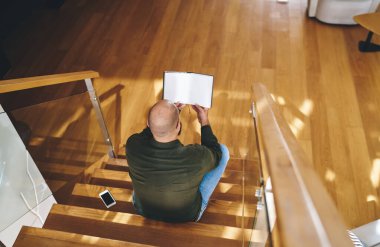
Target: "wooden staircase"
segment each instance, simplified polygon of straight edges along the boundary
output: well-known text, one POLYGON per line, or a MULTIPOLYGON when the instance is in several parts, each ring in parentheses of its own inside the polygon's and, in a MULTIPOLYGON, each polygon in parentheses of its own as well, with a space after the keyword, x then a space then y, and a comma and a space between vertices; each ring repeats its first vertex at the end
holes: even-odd
POLYGON ((99 169, 95 170, 88 184, 76 183, 67 205, 56 204, 52 208, 42 229, 23 227, 16 241, 14 246, 88 246, 92 245, 101 246, 233 246, 248 246, 248 240, 260 241, 261 232, 252 230, 256 209, 256 198, 254 197, 258 175, 257 162, 238 159, 231 159, 223 176, 212 196, 207 209, 199 223, 167 223, 147 219, 137 214, 132 203, 132 187, 127 160, 122 157, 117 159, 110 159, 99 169), (97 194, 105 189, 109 190, 117 202, 113 207, 107 209, 97 194))

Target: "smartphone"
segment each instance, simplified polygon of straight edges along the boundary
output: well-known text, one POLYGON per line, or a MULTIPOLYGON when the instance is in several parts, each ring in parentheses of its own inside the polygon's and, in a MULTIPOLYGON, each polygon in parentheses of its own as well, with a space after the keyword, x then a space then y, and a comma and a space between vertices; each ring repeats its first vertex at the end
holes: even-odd
POLYGON ((100 193, 99 192, 99 197, 100 197, 107 208, 109 208, 114 205, 116 204, 116 202, 112 195, 111 194, 108 190, 106 190, 104 191, 100 193))

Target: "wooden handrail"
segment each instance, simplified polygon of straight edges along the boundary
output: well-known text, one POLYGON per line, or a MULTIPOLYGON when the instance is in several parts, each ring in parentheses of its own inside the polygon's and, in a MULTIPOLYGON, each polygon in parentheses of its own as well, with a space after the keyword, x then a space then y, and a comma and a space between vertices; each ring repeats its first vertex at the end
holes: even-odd
POLYGON ((42 76, 31 77, 16 79, 4 80, 0 80, 0 93, 4 93, 34 88, 52 85, 82 80, 89 78, 95 78, 99 77, 99 73, 95 71, 80 71, 82 72, 77 72, 58 74, 42 76))
POLYGON ((260 139, 262 142, 260 145, 265 155, 266 165, 270 175, 274 194, 277 217, 277 222, 280 235, 281 243, 284 246, 353 246, 349 240, 346 232, 346 228, 336 207, 309 160, 291 131, 287 123, 283 117, 279 107, 274 101, 263 84, 254 84, 254 85, 254 95, 256 107, 257 124, 259 129, 260 139))

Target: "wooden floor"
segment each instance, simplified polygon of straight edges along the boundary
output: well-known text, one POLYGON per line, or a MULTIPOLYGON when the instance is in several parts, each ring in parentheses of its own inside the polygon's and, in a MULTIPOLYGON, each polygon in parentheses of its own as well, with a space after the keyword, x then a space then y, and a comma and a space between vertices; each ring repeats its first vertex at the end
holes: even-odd
MULTIPOLYGON (((8 39, 5 47, 14 66, 7 76, 9 78, 93 69, 100 72, 101 78, 94 82, 100 96, 108 125, 116 146, 122 144, 130 134, 142 129, 145 125, 147 108, 161 97, 163 71, 168 70, 201 72, 215 75, 213 107, 210 112, 210 118, 214 131, 221 142, 227 144, 235 157, 254 157, 252 122, 248 113, 251 100, 252 82, 264 82, 284 109, 284 113, 293 131, 310 157, 349 227, 362 225, 380 217, 380 99, 380 53, 359 53, 357 47, 358 41, 365 38, 366 31, 358 26, 337 26, 327 25, 306 17, 306 0, 291 0, 286 4, 265 0, 115 0, 111 1, 91 0, 67 0, 59 11, 44 11, 38 13, 8 39)), ((199 135, 194 133, 198 128, 194 115, 185 110, 182 117, 183 129, 181 140, 185 143, 199 141, 199 135)), ((65 134, 57 130, 64 130, 72 118, 53 127, 34 126, 34 130, 47 129, 57 138, 65 134)), ((379 38, 375 37, 374 41, 379 43, 379 38)))

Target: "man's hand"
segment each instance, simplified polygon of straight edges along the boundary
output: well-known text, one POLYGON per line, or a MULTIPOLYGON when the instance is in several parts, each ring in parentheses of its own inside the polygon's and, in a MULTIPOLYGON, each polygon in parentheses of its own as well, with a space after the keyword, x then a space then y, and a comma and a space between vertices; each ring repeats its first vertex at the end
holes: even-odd
POLYGON ((210 124, 208 118, 208 108, 205 108, 198 105, 192 105, 192 107, 197 114, 198 120, 202 127, 203 126, 208 125, 210 124))

